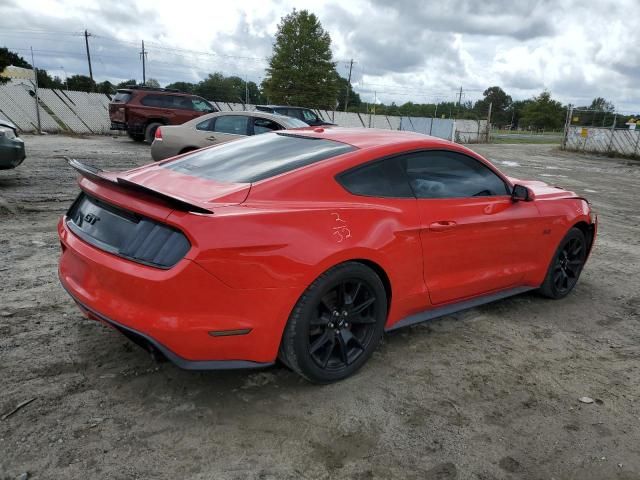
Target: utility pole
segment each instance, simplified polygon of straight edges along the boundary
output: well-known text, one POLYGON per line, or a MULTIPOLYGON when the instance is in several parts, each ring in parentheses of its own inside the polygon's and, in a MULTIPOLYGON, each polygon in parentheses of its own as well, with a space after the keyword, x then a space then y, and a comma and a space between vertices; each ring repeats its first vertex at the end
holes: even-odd
POLYGON ((350 61, 348 80, 345 102, 344 111, 347 112, 347 108, 349 99, 349 95, 351 86, 350 81, 351 83, 352 70, 354 62, 352 58, 350 61))
POLYGON ((248 81, 248 77, 249 76, 245 75, 245 104, 246 106, 249 102, 249 94, 248 81))
POLYGON ((463 91, 462 86, 460 88, 458 102, 458 106, 460 109, 461 104, 461 100, 463 91))
POLYGON ((491 118, 492 108, 492 102, 489 103, 487 118, 486 142, 487 143, 491 142, 490 141, 491 118))
POLYGON ((30 48, 32 60, 32 67, 34 72, 35 82, 35 101, 37 121, 38 133, 42 134, 41 123, 40 113, 39 108, 38 85, 38 79, 37 70, 34 59, 33 49, 31 46, 30 48))
POLYGON ((146 59, 147 53, 145 50, 144 43, 144 39, 143 41, 142 39, 140 56, 142 60, 142 76, 143 80, 142 84, 145 85, 146 83, 146 59))
POLYGON ((92 67, 90 53, 88 38, 92 35, 85 29, 84 33, 86 49, 88 63, 89 71, 89 75, 91 80, 92 88, 93 90, 93 80, 92 67))

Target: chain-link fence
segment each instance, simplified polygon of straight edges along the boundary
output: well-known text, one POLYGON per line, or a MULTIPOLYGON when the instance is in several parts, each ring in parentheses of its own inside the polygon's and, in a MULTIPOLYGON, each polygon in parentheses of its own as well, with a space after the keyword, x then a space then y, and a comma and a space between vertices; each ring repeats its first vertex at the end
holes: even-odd
MULTIPOLYGON (((34 132, 39 130, 54 133, 111 134, 108 107, 110 100, 109 95, 57 89, 38 89, 37 98, 33 85, 28 81, 13 81, 0 86, 0 118, 7 118, 17 125, 22 132, 34 132)), ((462 143, 472 143, 487 142, 488 129, 486 120, 473 120, 399 116, 364 113, 316 110, 317 114, 326 121, 330 122, 342 127, 357 128, 376 128, 381 129, 411 131, 462 143)), ((256 110, 254 105, 213 101, 220 111, 245 111, 256 110)))
POLYGON ((637 118, 632 115, 608 111, 570 108, 568 112, 565 124, 564 136, 562 144, 563 149, 574 151, 596 153, 610 155, 619 155, 640 158, 640 125, 636 129, 637 118))

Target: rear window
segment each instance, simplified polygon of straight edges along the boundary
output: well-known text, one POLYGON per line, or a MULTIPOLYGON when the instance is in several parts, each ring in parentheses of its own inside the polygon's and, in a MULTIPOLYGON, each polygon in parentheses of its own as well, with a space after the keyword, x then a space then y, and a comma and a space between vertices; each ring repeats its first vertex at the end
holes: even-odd
POLYGON ((356 148, 350 145, 326 139, 307 137, 283 133, 267 133, 228 143, 188 155, 179 160, 168 163, 164 167, 182 173, 221 182, 240 183, 249 183, 258 181, 355 150, 356 148))
POLYGON ((122 92, 118 91, 112 100, 113 102, 122 103, 126 103, 130 100, 132 95, 131 92, 122 92))

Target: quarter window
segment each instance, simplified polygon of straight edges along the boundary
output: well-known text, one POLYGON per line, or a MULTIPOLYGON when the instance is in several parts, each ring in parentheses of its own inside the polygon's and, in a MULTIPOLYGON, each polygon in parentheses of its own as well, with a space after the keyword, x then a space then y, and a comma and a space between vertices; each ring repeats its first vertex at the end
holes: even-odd
POLYGON ((401 164, 405 171, 412 189, 418 198, 452 198, 505 195, 509 194, 507 186, 503 180, 490 169, 479 161, 459 153, 447 151, 426 151, 405 155, 400 158, 401 164))
POLYGON ((200 122, 196 125, 196 129, 202 131, 213 131, 212 127, 215 121, 215 118, 211 118, 204 121, 200 122))
POLYGON ((218 117, 215 122, 214 131, 221 133, 239 135, 247 135, 248 122, 249 118, 247 116, 239 115, 229 115, 218 117))
POLYGON ((397 158, 392 158, 383 160, 376 161, 341 174, 338 178, 339 183, 351 193, 358 195, 377 197, 408 198, 414 198, 413 193, 407 182, 405 174, 401 169, 397 158))

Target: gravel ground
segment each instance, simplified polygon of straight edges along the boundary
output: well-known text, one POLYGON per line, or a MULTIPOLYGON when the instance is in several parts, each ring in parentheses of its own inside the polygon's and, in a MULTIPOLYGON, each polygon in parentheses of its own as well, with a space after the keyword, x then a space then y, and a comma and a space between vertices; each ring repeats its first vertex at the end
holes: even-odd
POLYGON ((28 159, 16 171, 0 171, 0 417, 28 399, 36 399, 0 423, 0 479, 12 479, 27 471, 33 479, 294 479, 337 478, 368 479, 640 479, 640 245, 640 164, 624 160, 564 153, 549 145, 474 145, 511 176, 540 179, 574 189, 592 200, 600 217, 600 232, 594 252, 575 291, 565 300, 551 301, 529 293, 410 328, 389 335, 357 376, 331 386, 314 387, 279 365, 264 371, 184 372, 167 363, 159 364, 116 332, 83 317, 58 283, 56 269, 59 252, 55 223, 78 192, 73 173, 58 156, 71 155, 107 169, 124 169, 150 162, 149 148, 124 138, 96 137, 26 136, 28 159), (593 405, 578 402, 583 395, 595 399, 593 405))

